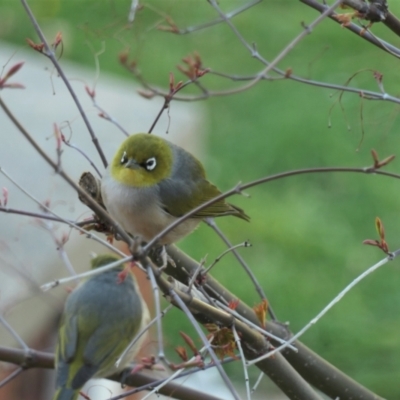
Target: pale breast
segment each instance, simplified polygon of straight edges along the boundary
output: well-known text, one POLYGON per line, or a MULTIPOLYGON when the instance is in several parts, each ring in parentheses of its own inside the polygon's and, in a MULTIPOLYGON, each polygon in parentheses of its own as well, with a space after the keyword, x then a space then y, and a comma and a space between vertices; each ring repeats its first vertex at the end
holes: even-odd
MULTIPOLYGON (((141 236, 146 243, 177 219, 162 209, 157 187, 151 187, 137 188, 121 184, 110 177, 107 170, 102 180, 102 193, 103 201, 110 215, 127 231, 134 236, 141 236)), ((160 244, 169 244, 177 241, 188 234, 198 226, 200 219, 188 219, 170 232, 160 240, 160 244)))

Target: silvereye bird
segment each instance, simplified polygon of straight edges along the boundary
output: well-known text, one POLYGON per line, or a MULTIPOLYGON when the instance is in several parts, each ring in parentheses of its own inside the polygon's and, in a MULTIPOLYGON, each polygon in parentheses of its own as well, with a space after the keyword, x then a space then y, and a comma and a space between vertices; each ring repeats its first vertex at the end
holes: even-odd
MULTIPOLYGON (((128 137, 121 145, 102 178, 101 187, 103 201, 109 213, 127 231, 134 236, 139 236, 147 242, 178 218, 205 202, 221 194, 220 190, 206 179, 205 171, 201 163, 191 154, 180 147, 166 140, 151 134, 140 133, 128 137)), ((171 231, 160 240, 161 245, 170 244, 177 241, 195 229, 201 220, 207 217, 215 217, 229 215, 233 215, 248 221, 249 218, 242 209, 226 202, 225 200, 220 200, 193 215, 171 231)))
MULTIPOLYGON (((67 298, 59 330, 58 341, 56 352, 56 390, 53 400, 74 400, 78 399, 80 389, 91 378, 101 378, 123 369, 133 358, 140 348, 141 344, 140 340, 134 345, 120 363, 118 368, 114 366, 117 360, 138 332, 142 330, 147 323, 148 315, 147 307, 141 295, 134 276, 131 272, 120 275, 124 267, 120 266, 91 277, 77 287, 67 298)), ((108 254, 98 256, 92 260, 92 267, 96 268, 118 260, 115 256, 108 254)))

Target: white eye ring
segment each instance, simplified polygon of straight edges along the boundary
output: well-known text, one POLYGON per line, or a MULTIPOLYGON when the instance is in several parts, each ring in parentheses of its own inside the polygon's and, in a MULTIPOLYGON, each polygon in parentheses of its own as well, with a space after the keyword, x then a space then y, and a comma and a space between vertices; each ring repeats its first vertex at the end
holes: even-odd
POLYGON ((121 158, 120 162, 121 164, 125 164, 128 160, 126 156, 126 152, 125 150, 121 158))
POLYGON ((155 157, 151 157, 153 158, 149 158, 145 163, 145 169, 148 171, 153 171, 157 164, 156 159, 155 157))

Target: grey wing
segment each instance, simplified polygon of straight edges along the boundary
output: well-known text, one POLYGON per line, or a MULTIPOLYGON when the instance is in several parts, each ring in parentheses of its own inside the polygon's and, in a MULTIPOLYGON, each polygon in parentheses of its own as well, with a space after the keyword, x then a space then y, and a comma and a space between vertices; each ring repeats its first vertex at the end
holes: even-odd
POLYGON ((65 319, 67 318, 63 317, 59 331, 58 345, 56 352, 56 362, 57 368, 56 387, 66 386, 68 380, 70 364, 75 356, 77 348, 78 332, 77 316, 72 314, 72 318, 65 319))
POLYGON ((166 212, 176 217, 180 217, 203 202, 196 197, 198 187, 204 182, 206 182, 204 169, 200 162, 189 153, 173 145, 170 145, 174 154, 174 165, 171 173, 171 177, 166 179, 159 183, 159 196, 162 201, 162 206, 166 212))

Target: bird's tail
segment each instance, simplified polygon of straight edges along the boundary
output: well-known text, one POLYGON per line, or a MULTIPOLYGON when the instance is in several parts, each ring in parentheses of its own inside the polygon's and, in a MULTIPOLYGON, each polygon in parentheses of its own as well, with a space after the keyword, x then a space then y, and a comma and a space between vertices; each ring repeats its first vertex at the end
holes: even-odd
POLYGON ((54 395, 53 400, 77 400, 79 396, 79 390, 77 390, 70 388, 62 387, 57 389, 54 395))

